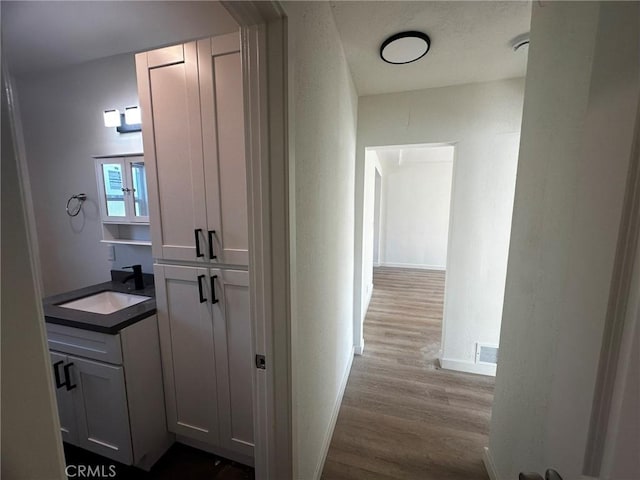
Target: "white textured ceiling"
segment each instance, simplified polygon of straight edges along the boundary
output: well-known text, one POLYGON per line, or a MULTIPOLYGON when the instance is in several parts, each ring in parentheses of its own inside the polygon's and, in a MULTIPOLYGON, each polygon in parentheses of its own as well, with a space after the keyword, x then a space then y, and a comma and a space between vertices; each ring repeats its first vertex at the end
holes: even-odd
POLYGON ((332 6, 335 20, 359 96, 488 81, 525 76, 526 70, 527 47, 514 52, 510 43, 513 38, 528 31, 530 26, 531 3, 527 1, 447 1, 443 2, 423 1, 333 1, 332 6), (431 49, 427 55, 417 62, 405 65, 389 65, 379 58, 379 46, 389 35, 406 30, 418 30, 427 33, 432 40, 431 49))
POLYGON ((9 1, 2 0, 1 5, 2 37, 2 54, 7 58, 10 70, 17 75, 80 63, 118 54, 141 51, 178 42, 237 30, 237 24, 219 2, 215 1, 9 1))

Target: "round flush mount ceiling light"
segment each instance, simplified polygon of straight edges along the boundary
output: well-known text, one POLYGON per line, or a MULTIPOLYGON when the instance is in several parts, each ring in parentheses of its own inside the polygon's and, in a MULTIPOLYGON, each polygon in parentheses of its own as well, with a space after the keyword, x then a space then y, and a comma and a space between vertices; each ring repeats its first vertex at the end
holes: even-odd
POLYGON ((528 47, 530 42, 529 33, 524 33, 514 38, 511 42, 511 47, 513 48, 514 52, 517 51, 523 47, 528 47))
POLYGON ((386 62, 392 64, 405 64, 417 61, 425 55, 429 50, 431 42, 429 36, 422 32, 416 31, 406 31, 392 35, 383 42, 380 48, 380 57, 386 62))

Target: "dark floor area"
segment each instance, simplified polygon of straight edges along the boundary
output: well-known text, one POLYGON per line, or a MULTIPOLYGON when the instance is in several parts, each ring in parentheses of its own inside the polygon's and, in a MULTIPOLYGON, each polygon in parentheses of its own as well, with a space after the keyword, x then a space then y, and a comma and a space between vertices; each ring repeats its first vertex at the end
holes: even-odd
POLYGON ((167 452, 154 466, 149 473, 137 468, 125 465, 65 443, 64 447, 69 476, 77 479, 78 466, 90 467, 91 476, 85 476, 83 478, 127 480, 131 479, 156 480, 254 480, 254 469, 250 467, 177 443, 172 446, 167 452))

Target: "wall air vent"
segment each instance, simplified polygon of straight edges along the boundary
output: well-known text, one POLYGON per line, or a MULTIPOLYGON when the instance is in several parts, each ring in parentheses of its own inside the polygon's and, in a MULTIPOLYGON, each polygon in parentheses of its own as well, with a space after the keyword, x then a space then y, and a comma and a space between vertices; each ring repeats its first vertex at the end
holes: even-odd
POLYGON ((498 357, 498 353, 499 349, 497 345, 493 345, 485 344, 478 342, 476 344, 476 351, 475 360, 477 364, 497 365, 498 357))

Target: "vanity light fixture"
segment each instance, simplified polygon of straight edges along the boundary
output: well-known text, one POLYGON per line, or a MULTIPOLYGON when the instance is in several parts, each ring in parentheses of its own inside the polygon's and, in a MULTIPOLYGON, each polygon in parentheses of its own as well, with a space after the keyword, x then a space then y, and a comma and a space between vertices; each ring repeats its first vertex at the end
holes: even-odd
POLYGON ((103 112, 104 123, 105 127, 115 127, 118 133, 122 133, 141 132, 141 119, 140 108, 137 106, 132 106, 130 107, 126 107, 124 113, 120 113, 119 109, 108 109, 103 112))
POLYGON ((405 64, 414 62, 426 55, 430 48, 431 41, 428 35, 422 32, 416 31, 406 31, 392 35, 383 42, 380 48, 380 57, 386 62, 392 64, 405 64))
POLYGON ((131 106, 129 107, 125 107, 125 123, 128 125, 137 125, 141 124, 141 114, 139 106, 131 106))
POLYGON ((108 109, 103 112, 104 123, 105 127, 119 127, 121 124, 121 119, 119 110, 115 109, 108 109))

